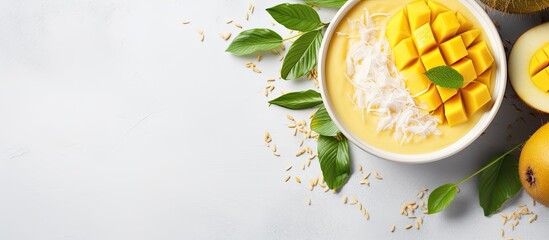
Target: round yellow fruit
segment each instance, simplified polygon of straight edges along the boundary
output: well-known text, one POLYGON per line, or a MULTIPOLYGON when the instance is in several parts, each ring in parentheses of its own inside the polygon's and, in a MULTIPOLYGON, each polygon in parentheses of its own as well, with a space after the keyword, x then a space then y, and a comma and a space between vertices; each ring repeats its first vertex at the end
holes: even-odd
POLYGON ((509 61, 509 75, 512 86, 519 97, 528 105, 538 110, 549 113, 549 22, 533 28, 522 35, 517 41, 511 53, 509 61))
POLYGON ((549 124, 546 124, 536 131, 525 144, 521 153, 519 163, 519 177, 522 184, 527 193, 536 201, 546 206, 549 206, 549 124))

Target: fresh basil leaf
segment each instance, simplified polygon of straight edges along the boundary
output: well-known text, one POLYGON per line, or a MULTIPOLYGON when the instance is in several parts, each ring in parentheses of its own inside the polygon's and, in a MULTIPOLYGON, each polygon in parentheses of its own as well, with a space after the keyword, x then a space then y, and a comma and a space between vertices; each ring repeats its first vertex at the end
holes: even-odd
POLYGON ((480 177, 479 189, 479 201, 484 211, 485 216, 489 216, 499 210, 502 205, 508 200, 516 195, 522 187, 518 173, 518 159, 511 155, 506 155, 503 159, 499 161, 485 170, 480 177))
POLYGON ((348 0, 305 0, 306 3, 319 6, 326 7, 340 7, 344 5, 347 1, 348 0))
POLYGON ((264 50, 270 50, 280 46, 283 41, 282 37, 278 34, 270 29, 257 28, 255 29, 250 29, 242 32, 236 37, 234 39, 225 51, 237 55, 244 55, 253 53, 257 51, 264 50))
POLYGON ((343 186, 348 180, 350 176, 350 157, 348 141, 343 135, 339 135, 336 137, 324 136, 320 135, 317 148, 320 164, 324 179, 330 189, 337 189, 343 186))
POLYGON ((312 120, 311 121, 311 129, 321 135, 326 136, 337 136, 340 132, 336 125, 335 124, 330 117, 325 107, 323 105, 314 115, 312 120))
POLYGON ((322 104, 322 100, 321 95, 317 92, 313 90, 308 90, 301 92, 294 92, 285 94, 273 100, 269 101, 270 104, 274 104, 286 108, 296 110, 306 109, 322 104))
POLYGON ((320 29, 316 31, 306 33, 300 37, 293 43, 285 57, 282 67, 281 71, 281 75, 283 79, 288 80, 292 79, 296 79, 303 76, 308 73, 316 66, 317 62, 317 53, 320 47, 322 39, 322 33, 320 29))
POLYGON ((317 12, 310 7, 306 5, 300 4, 292 4, 284 3, 271 8, 265 10, 279 23, 289 29, 303 32, 307 32, 312 31, 317 29, 323 25, 317 12))
POLYGON ((449 66, 440 66, 430 69, 424 73, 435 85, 440 86, 446 88, 452 88, 454 89, 462 87, 464 82, 464 77, 456 70, 449 66))
POLYGON ((453 200, 457 192, 457 188, 455 184, 446 184, 441 186, 436 189, 429 195, 428 202, 428 214, 432 214, 437 213, 443 210, 449 206, 453 200))

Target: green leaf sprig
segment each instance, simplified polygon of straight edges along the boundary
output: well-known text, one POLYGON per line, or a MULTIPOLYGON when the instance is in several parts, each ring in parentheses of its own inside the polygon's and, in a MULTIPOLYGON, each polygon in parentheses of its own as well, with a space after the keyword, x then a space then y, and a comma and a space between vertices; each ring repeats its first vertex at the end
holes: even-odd
POLYGON ((323 103, 320 93, 313 90, 309 90, 301 92, 294 92, 285 94, 268 102, 271 104, 277 105, 286 108, 294 110, 299 110, 306 109, 314 107, 323 103))
POLYGON ((236 55, 245 55, 253 53, 257 51, 271 50, 281 46, 283 42, 297 38, 288 51, 284 59, 281 72, 281 77, 286 80, 296 79, 304 76, 312 70, 317 64, 317 57, 323 36, 322 31, 329 24, 323 24, 317 12, 309 6, 301 4, 291 4, 285 3, 267 9, 267 12, 279 23, 289 29, 299 31, 299 34, 283 39, 279 34, 271 30, 259 28, 247 30, 239 34, 231 43, 226 51, 236 55))
POLYGON ((433 83, 438 86, 446 88, 451 88, 456 89, 462 87, 464 82, 464 77, 456 70, 449 66, 439 66, 431 69, 424 73, 429 79, 433 83))
POLYGON ((482 173, 479 190, 479 196, 480 204, 483 208, 486 216, 498 211, 501 206, 509 199, 516 195, 521 188, 521 184, 518 177, 517 164, 518 160, 510 154, 521 147, 523 142, 502 155, 498 157, 476 172, 457 183, 451 183, 445 184, 437 188, 429 195, 428 202, 428 214, 434 214, 440 212, 449 206, 455 197, 459 186, 477 175, 482 173))

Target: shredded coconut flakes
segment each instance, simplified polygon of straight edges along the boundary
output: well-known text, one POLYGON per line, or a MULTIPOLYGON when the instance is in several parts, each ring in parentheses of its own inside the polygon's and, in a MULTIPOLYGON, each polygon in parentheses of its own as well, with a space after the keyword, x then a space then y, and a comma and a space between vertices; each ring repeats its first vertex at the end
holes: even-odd
POLYGON ((346 58, 347 71, 345 75, 355 89, 352 99, 356 107, 362 111, 364 121, 365 114, 373 114, 379 116, 377 128, 377 132, 386 131, 393 131, 393 137, 402 144, 413 139, 419 140, 433 134, 440 135, 440 131, 437 127, 441 120, 428 113, 424 104, 417 105, 404 83, 405 79, 399 72, 393 61, 392 51, 385 36, 385 26, 376 26, 373 18, 380 17, 387 17, 387 14, 370 14, 365 8, 365 14, 357 20, 348 20, 352 31, 358 33, 358 35, 346 33, 336 33, 349 39, 349 48, 346 58))

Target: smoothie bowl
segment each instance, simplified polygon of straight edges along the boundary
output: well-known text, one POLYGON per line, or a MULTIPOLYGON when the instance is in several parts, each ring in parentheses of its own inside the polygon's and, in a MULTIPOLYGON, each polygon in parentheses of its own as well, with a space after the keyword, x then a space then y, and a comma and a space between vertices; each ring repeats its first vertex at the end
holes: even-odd
POLYGON ((321 89, 326 108, 335 123, 351 142, 368 152, 381 158, 406 163, 426 163, 446 158, 465 148, 483 133, 495 116, 501 104, 505 90, 507 74, 505 53, 498 32, 487 14, 472 0, 435 1, 431 0, 350 0, 340 10, 327 30, 320 52, 319 73, 321 89), (460 74, 463 84, 449 88, 436 84, 424 73, 435 68, 451 68, 460 74))

